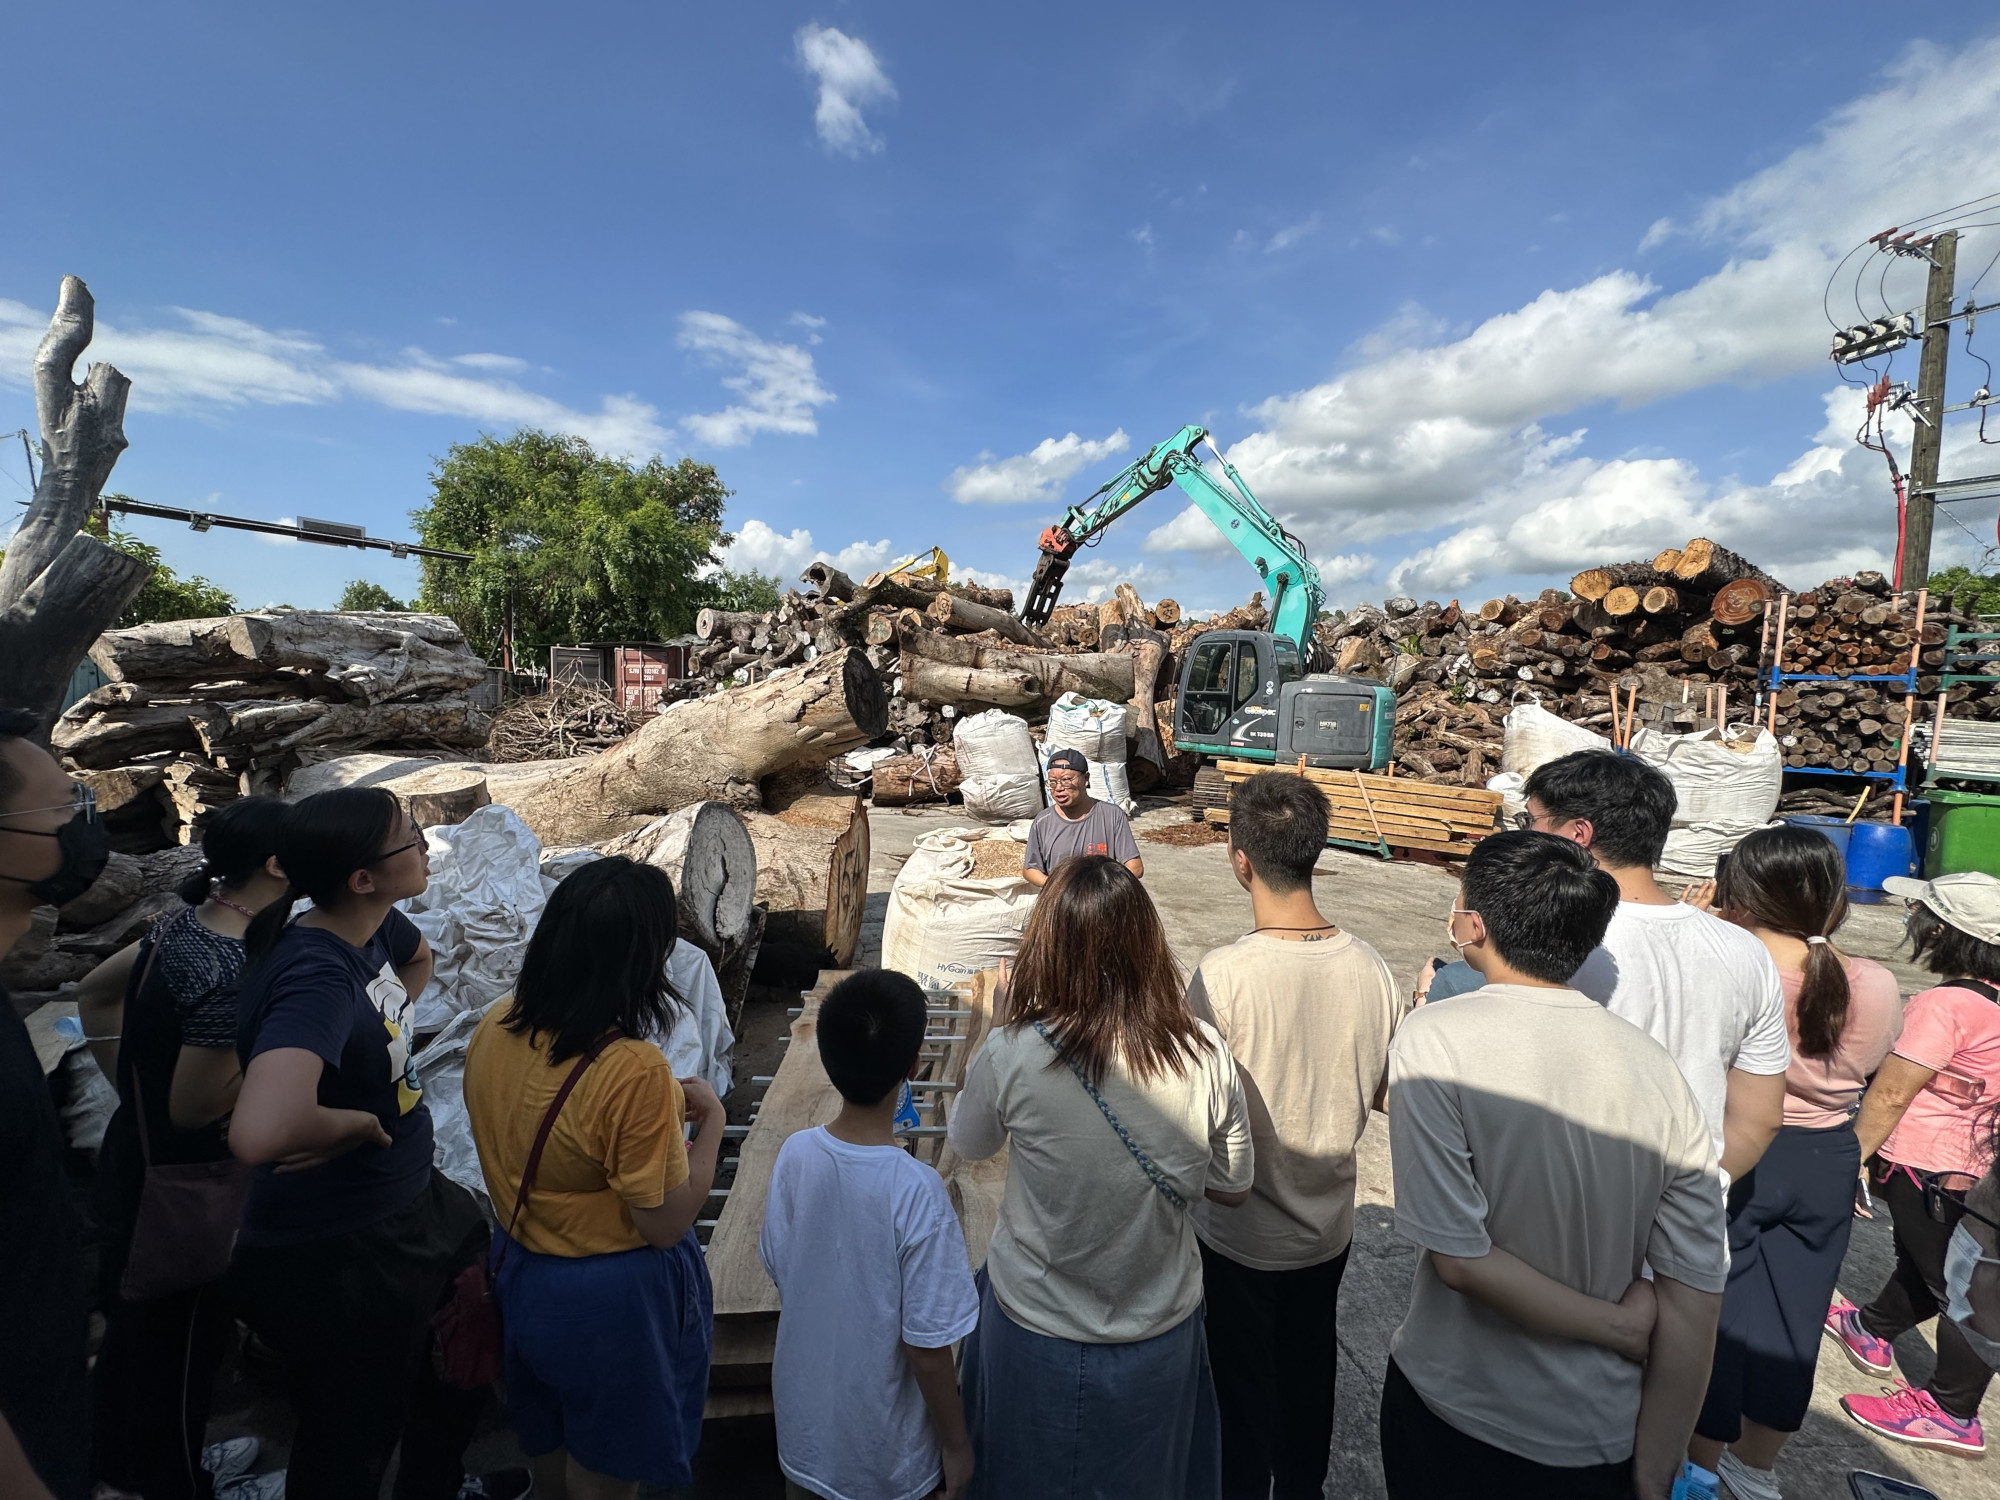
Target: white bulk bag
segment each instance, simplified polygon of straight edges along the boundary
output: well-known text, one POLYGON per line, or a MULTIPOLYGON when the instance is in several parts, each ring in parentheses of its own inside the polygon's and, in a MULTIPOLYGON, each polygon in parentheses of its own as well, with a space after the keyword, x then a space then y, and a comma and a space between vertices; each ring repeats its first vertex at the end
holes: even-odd
POLYGON ((1661 866, 1671 873, 1705 878, 1713 875, 1719 857, 1774 817, 1782 787, 1783 757, 1774 736, 1758 726, 1738 725, 1694 734, 1674 735, 1643 728, 1632 737, 1631 751, 1660 769, 1675 784, 1677 807, 1661 866))
POLYGON ((1061 696, 1051 708, 1044 739, 1042 763, 1044 782, 1050 756, 1059 749, 1075 749, 1084 755, 1089 768, 1089 788, 1091 797, 1112 803, 1128 814, 1134 809, 1126 763, 1128 710, 1125 705, 1071 693, 1061 696))
POLYGON ((952 742, 961 774, 960 788, 967 811, 987 822, 1002 823, 1033 817, 1043 807, 1040 763, 1029 728, 1023 720, 998 708, 964 718, 954 732, 952 742))
POLYGON ((1580 726, 1566 722, 1542 707, 1537 699, 1515 705, 1503 720, 1504 732, 1501 770, 1526 777, 1543 764, 1579 750, 1611 749, 1611 742, 1606 738, 1580 726))
POLYGON ((1014 956, 1033 906, 1036 889, 1020 876, 976 879, 972 836, 983 831, 969 828, 947 828, 923 835, 892 886, 883 929, 881 966, 907 974, 928 989, 947 990, 1014 956))

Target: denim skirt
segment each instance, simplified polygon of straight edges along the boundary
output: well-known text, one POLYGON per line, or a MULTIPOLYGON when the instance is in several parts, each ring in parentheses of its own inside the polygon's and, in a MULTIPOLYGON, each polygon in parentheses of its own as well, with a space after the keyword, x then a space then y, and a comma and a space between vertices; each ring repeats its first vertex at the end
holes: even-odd
POLYGON ((589 1472, 674 1490, 691 1484, 691 1460, 699 1443, 708 1381, 712 1333, 712 1289, 701 1248, 692 1230, 674 1246, 578 1257, 544 1256, 510 1244, 495 1289, 504 1324, 505 1388, 508 1410, 523 1452, 534 1458, 563 1448, 589 1472))
POLYGON ((983 1269, 977 1278, 981 1296, 980 1323, 964 1345, 960 1381, 977 1464, 967 1500, 1219 1500, 1221 1485, 1219 1416, 1207 1351, 1203 1308, 1155 1338, 1120 1344, 1088 1344, 1042 1335, 1015 1323, 1001 1308, 983 1269))

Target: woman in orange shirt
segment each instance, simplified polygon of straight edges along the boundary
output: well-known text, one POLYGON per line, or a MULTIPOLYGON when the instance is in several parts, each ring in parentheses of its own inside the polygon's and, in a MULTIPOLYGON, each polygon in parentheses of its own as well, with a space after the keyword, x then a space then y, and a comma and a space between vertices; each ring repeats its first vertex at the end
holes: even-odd
POLYGON ((689 1486, 707 1386, 712 1320, 712 1288, 692 1225, 711 1189, 724 1117, 721 1102, 701 1078, 675 1079, 663 1052, 645 1037, 665 1033, 680 999, 669 986, 665 964, 676 940, 675 892, 662 870, 611 857, 578 869, 555 890, 532 938, 513 998, 491 1008, 469 1043, 463 1092, 488 1191, 505 1234, 495 1238, 496 1292, 505 1327, 505 1375, 510 1413, 545 1500, 630 1500, 641 1483, 671 1489, 689 1486), (692 1143, 683 1139, 686 1120, 698 1126, 692 1143))

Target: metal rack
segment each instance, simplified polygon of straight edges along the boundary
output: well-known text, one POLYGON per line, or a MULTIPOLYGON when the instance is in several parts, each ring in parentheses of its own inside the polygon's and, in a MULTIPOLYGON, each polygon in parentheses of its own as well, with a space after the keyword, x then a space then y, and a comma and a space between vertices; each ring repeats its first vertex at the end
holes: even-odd
POLYGON ((1996 677, 1978 668, 1987 663, 2000 662, 2000 651, 1980 649, 1980 643, 2000 642, 2000 630, 1965 630, 1953 624, 1946 633, 1944 669, 1940 672, 1938 701, 1928 737, 1926 783, 1940 778, 2000 782, 2000 724, 1968 720, 1946 720, 1946 694, 1953 685, 1966 682, 1994 683, 1996 677), (1946 737, 1948 724, 1953 732, 1946 737))
POLYGON ((1759 690, 1768 694, 1766 728, 1775 735, 1776 694, 1782 685, 1790 683, 1876 683, 1901 685, 1905 692, 1905 718, 1895 768, 1891 771, 1861 771, 1824 767, 1784 767, 1786 775, 1836 776, 1880 781, 1895 795, 1893 821, 1901 823, 1903 798, 1910 791, 1909 764, 1919 662, 1923 646, 1922 634, 1928 603, 1928 589, 1920 590, 1908 667, 1900 673, 1846 674, 1787 673, 1782 670, 1790 595, 1780 596, 1775 648, 1771 652, 1768 667, 1759 675, 1759 690))

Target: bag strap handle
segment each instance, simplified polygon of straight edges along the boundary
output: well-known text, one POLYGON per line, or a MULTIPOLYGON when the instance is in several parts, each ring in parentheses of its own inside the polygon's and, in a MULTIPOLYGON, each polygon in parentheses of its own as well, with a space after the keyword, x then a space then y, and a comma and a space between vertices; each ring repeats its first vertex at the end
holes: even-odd
POLYGON ((1130 1135, 1079 1064, 1074 1059, 1063 1056, 1061 1049, 1042 1023, 1036 1020, 1033 1028, 1068 1066, 1152 1184, 1176 1209, 1187 1210, 1188 1202, 1167 1179, 1165 1175, 1130 1135))
POLYGON ((515 1204, 507 1226, 507 1234, 493 1264, 496 1277, 536 1177, 543 1153, 562 1108, 588 1068, 607 1047, 624 1035, 619 1028, 613 1027, 600 1036, 578 1059, 556 1093, 541 1122, 524 1166, 515 1204))
POLYGON ((1981 996, 1990 1003, 2000 1003, 2000 989, 1987 981, 1966 977, 1960 977, 1950 981, 1950 987, 1965 988, 1981 996))
MULTIPOLYGON (((135 1112, 144 1170, 150 1171, 152 1163, 148 1122, 139 1068, 135 1059, 130 1071, 134 1093, 135 1112)), ((150 933, 143 941, 146 957, 135 982, 128 988, 125 1000, 127 1007, 144 989, 158 956, 159 944, 150 933)))

